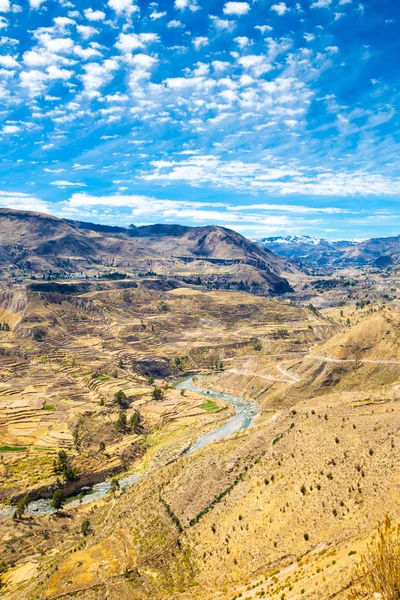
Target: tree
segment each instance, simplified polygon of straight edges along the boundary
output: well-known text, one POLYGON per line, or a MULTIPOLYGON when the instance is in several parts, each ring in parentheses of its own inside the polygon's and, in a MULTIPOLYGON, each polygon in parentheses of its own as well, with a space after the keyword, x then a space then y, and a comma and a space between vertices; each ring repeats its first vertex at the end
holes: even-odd
POLYGON ((348 596, 348 600, 365 600, 379 597, 383 600, 398 600, 400 597, 400 525, 392 526, 389 516, 386 516, 384 524, 379 524, 377 534, 371 543, 367 547, 366 553, 362 556, 356 570, 354 584, 348 596))
POLYGON ((161 400, 164 398, 164 394, 162 389, 156 386, 153 390, 152 393, 152 399, 155 400, 161 400))
POLYGON ((123 390, 119 390, 114 394, 114 398, 118 405, 122 407, 123 407, 127 406, 128 402, 127 401, 127 397, 124 391, 123 390))
POLYGON ((104 441, 100 441, 99 446, 99 452, 104 452, 105 450, 105 443, 104 441))
POLYGON ((79 474, 77 468, 70 466, 70 459, 64 450, 60 450, 57 457, 54 461, 54 470, 57 474, 61 473, 64 477, 64 481, 77 481, 79 478, 79 474))
POLYGON ((92 528, 89 520, 87 519, 86 519, 82 522, 81 527, 81 532, 85 537, 91 533, 92 533, 92 528))
POLYGON ((110 490, 113 494, 114 498, 115 496, 116 491, 120 489, 120 485, 118 479, 114 477, 114 478, 111 479, 110 484, 110 490))
POLYGON ((26 494, 26 495, 19 499, 16 505, 16 508, 13 516, 14 520, 20 519, 23 515, 29 503, 29 494, 26 494))
POLYGON ((54 492, 53 497, 51 503, 51 507, 55 509, 57 511, 62 508, 65 502, 64 494, 62 489, 60 488, 59 488, 54 492))
POLYGON ((130 429, 136 433, 138 433, 141 421, 141 416, 139 412, 140 411, 135 410, 135 412, 131 415, 130 420, 130 429))
POLYGON ((150 376, 148 379, 148 383, 149 385, 153 385, 155 380, 153 376, 150 376))
POLYGON ((126 431, 127 427, 127 419, 126 412, 124 411, 120 411, 119 414, 118 418, 115 425, 117 431, 122 432, 126 431))

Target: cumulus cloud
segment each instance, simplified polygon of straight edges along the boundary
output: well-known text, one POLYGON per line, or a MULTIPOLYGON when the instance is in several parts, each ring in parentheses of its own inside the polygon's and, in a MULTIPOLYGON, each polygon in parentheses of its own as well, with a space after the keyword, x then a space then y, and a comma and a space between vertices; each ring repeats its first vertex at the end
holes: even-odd
POLYGON ((195 12, 200 8, 197 2, 197 0, 175 0, 174 5, 174 7, 178 10, 184 11, 185 9, 189 9, 190 11, 195 12))
POLYGON ((131 52, 138 49, 144 49, 146 45, 159 41, 159 37, 158 34, 152 33, 138 33, 140 34, 133 33, 125 34, 120 32, 117 43, 115 45, 120 51, 126 53, 131 52))
POLYGON ((204 36, 198 36, 194 38, 193 38, 192 42, 196 50, 198 50, 202 47, 206 46, 209 42, 208 38, 204 36))
POLYGON ((223 10, 224 14, 229 15, 233 15, 238 16, 245 15, 249 12, 250 8, 250 4, 247 2, 241 2, 231 1, 225 3, 223 10))
POLYGON ((46 0, 29 0, 29 4, 31 9, 39 9, 41 6, 45 1, 46 0))
POLYGON ((108 0, 108 6, 115 11, 118 16, 124 15, 129 16, 138 11, 139 9, 134 0, 108 0))
POLYGON ((311 8, 327 8, 331 5, 332 1, 333 0, 317 0, 311 4, 311 8))
POLYGON ((9 12, 11 9, 11 5, 9 1, 10 0, 0 0, 0 12, 9 12))
POLYGON ((222 19, 216 16, 210 15, 210 19, 212 23, 217 30, 225 30, 232 31, 236 24, 235 21, 230 20, 226 19, 222 19))
POLYGON ((281 16, 283 15, 290 10, 284 2, 280 2, 276 4, 274 4, 271 6, 271 10, 276 12, 277 14, 281 16))
POLYGON ((106 16, 104 12, 100 10, 94 10, 91 8, 84 10, 84 14, 86 18, 90 21, 98 22, 104 20, 106 16))
POLYGON ((19 132, 21 128, 19 126, 15 125, 4 125, 2 128, 1 133, 4 134, 13 134, 19 132))

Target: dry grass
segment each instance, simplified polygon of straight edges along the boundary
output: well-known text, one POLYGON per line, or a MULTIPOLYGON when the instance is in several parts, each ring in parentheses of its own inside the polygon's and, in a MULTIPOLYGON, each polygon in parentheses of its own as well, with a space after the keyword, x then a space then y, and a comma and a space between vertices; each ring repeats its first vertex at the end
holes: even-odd
POLYGON ((384 524, 379 525, 375 539, 368 545, 366 553, 362 557, 356 571, 356 582, 353 588, 348 595, 348 600, 366 600, 372 598, 382 600, 400 600, 400 525, 393 526, 388 515, 385 519, 384 524))

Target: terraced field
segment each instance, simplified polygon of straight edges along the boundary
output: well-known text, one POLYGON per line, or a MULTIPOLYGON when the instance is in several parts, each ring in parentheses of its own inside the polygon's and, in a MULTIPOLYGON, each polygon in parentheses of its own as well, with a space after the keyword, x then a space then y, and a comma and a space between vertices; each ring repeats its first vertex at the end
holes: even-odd
POLYGON ((112 476, 137 483, 122 489, 110 486, 91 503, 90 494, 53 515, 26 515, 14 521, 8 516, 0 517, 3 535, 0 545, 8 571, 3 576, 5 598, 50 599, 71 596, 84 599, 229 600, 233 598, 345 599, 356 563, 377 522, 386 513, 399 520, 398 499, 400 344, 398 311, 381 305, 374 310, 348 310, 353 323, 346 323, 332 310, 318 312, 312 307, 235 292, 207 292, 195 289, 149 289, 147 282, 134 289, 105 288, 74 297, 18 291, 27 303, 10 298, 3 310, 10 318, 10 332, 3 332, 0 381, 0 456, 1 500, 8 506, 28 492, 31 500, 50 498, 61 483, 65 497, 75 495, 112 476), (231 421, 233 407, 223 399, 225 393, 238 394, 258 407, 252 427, 215 441, 206 434, 231 421), (201 388, 218 391, 207 400, 192 387, 176 385, 181 379, 201 375, 201 388), (68 469, 61 473, 57 467, 60 450, 65 452, 68 469), (12 320, 10 307, 19 307, 12 320), (192 443, 205 438, 206 445, 192 443))

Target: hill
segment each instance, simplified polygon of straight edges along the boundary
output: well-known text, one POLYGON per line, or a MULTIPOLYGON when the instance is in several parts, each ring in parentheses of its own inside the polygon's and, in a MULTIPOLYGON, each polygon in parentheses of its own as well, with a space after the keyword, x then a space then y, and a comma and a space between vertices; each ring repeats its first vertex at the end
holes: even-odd
POLYGON ((244 286, 252 286, 261 293, 283 293, 290 290, 289 284, 280 274, 289 265, 272 253, 231 230, 218 226, 186 227, 178 225, 164 225, 117 227, 60 219, 46 214, 5 209, 0 209, 0 267, 5 275, 47 275, 51 272, 61 276, 77 274, 85 276, 103 276, 117 270, 126 275, 139 271, 181 277, 200 276, 226 284, 240 283, 244 286))

